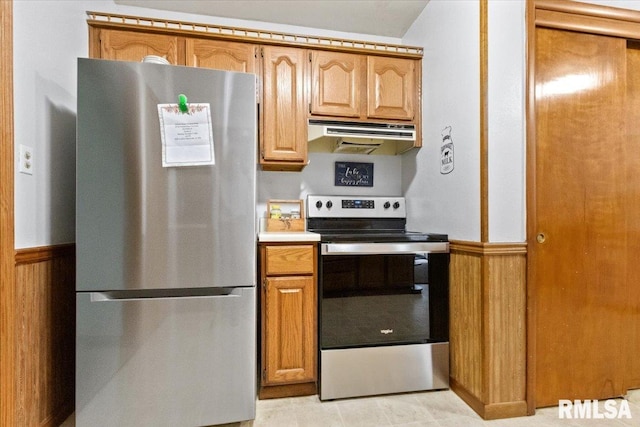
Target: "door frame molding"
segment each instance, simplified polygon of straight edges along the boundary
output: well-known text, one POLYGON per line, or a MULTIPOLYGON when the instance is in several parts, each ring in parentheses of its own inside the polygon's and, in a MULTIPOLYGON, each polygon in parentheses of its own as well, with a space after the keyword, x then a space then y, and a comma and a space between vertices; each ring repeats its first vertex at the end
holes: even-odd
POLYGON ((13 116, 13 2, 1 0, 0 6, 0 181, 0 372, 0 425, 15 425, 16 405, 16 325, 15 306, 16 300, 15 283, 14 198, 14 139, 13 116))
POLYGON ((536 375, 535 369, 536 345, 536 281, 534 265, 537 257, 535 243, 537 218, 535 210, 536 162, 535 67, 536 48, 535 44, 536 28, 542 27, 630 39, 640 39, 640 11, 630 10, 566 0, 527 0, 527 49, 526 108, 526 189, 527 241, 531 243, 528 255, 527 278, 527 402, 529 415, 535 413, 536 405, 535 387, 536 375))

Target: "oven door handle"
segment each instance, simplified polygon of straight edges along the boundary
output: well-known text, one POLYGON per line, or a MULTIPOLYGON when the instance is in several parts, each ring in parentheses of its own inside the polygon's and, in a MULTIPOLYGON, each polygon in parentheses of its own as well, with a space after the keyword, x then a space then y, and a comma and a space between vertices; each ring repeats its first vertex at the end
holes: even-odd
POLYGON ((387 242, 383 243, 323 243, 321 246, 321 255, 371 255, 380 254, 384 255, 397 254, 411 254, 434 253, 449 253, 449 242, 387 242))

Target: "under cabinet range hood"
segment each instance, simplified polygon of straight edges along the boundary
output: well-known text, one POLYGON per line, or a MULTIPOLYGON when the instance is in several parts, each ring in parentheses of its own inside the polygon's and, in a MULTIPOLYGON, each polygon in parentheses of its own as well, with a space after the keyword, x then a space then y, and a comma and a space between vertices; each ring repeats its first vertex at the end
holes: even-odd
POLYGON ((328 152, 358 154, 384 154, 391 155, 400 154, 414 147, 416 138, 416 132, 415 125, 409 124, 395 124, 364 122, 351 122, 316 120, 309 120, 308 134, 309 146, 309 151, 316 152, 328 152))

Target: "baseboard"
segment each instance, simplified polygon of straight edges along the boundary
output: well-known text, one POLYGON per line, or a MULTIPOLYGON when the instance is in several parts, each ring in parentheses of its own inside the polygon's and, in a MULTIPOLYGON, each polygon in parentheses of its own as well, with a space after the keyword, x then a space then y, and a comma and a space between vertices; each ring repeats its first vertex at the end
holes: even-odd
POLYGON ((306 383, 274 386, 262 386, 259 390, 259 399, 266 399, 290 397, 305 396, 317 394, 317 387, 315 381, 310 383, 306 383))
POLYGON ((455 393, 469 406, 479 415, 484 418, 484 405, 481 400, 453 378, 450 378, 450 389, 455 393))
POLYGON ((482 417, 486 420, 490 420, 528 416, 527 406, 527 402, 523 400, 524 401, 506 402, 489 404, 485 405, 484 416, 482 417))
POLYGON ((450 378, 450 388, 481 417, 486 420, 490 420, 508 418, 527 416, 527 401, 506 402, 486 404, 462 385, 457 382, 454 378, 450 378))

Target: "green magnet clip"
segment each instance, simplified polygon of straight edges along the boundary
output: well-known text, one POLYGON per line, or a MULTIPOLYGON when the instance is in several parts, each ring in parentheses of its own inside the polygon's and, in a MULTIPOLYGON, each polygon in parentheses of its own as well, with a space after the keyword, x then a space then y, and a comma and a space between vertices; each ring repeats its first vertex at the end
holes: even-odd
POLYGON ((183 94, 179 94, 178 100, 178 104, 179 110, 183 113, 187 113, 189 110, 187 103, 187 97, 183 94))

